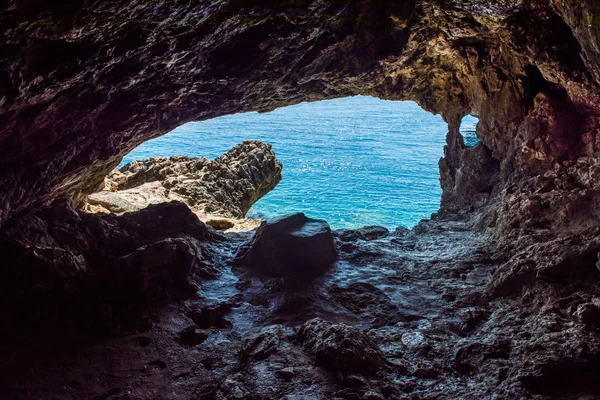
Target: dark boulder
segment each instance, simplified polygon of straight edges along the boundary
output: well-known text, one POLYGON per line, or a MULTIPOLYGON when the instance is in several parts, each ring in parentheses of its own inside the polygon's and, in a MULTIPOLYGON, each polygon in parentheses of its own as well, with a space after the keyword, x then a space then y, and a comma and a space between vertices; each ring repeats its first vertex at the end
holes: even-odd
POLYGON ((319 318, 315 318, 303 324, 295 335, 296 340, 301 343, 308 352, 314 356, 317 364, 329 369, 346 373, 374 374, 386 365, 385 357, 379 348, 359 329, 342 323, 335 324, 319 318))
POLYGON ((389 235, 389 231, 387 228, 380 226, 366 226, 356 229, 340 229, 335 231, 334 233, 341 241, 346 242, 352 241, 361 240, 369 241, 378 239, 389 235))
POLYGON ((337 257, 332 234, 329 226, 325 221, 308 218, 302 213, 298 213, 273 219, 261 225, 252 240, 241 248, 236 256, 235 263, 239 266, 245 266, 257 272, 284 277, 292 276, 299 277, 311 277, 317 275, 335 262, 337 257))

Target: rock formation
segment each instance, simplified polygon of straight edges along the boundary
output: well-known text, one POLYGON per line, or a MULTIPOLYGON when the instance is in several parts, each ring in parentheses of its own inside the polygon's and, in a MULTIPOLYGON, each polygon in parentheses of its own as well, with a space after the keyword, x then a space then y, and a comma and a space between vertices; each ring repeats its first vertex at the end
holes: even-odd
MULTIPOLYGON (((287 1, 121 2, 10 0, 0 4, 0 234, 4 316, 2 398, 170 398, 176 393, 184 398, 404 398, 598 398, 597 372, 600 365, 598 306, 600 92, 600 10, 595 1, 529 0, 287 1), (285 105, 356 94, 369 95, 392 100, 414 100, 427 110, 441 114, 449 127, 444 154, 439 163, 443 194, 439 214, 408 232, 400 230, 391 235, 377 229, 340 233, 334 238, 341 261, 309 285, 256 273, 250 268, 231 268, 233 255, 252 234, 219 236, 199 221, 184 204, 164 203, 122 216, 85 214, 71 208, 103 185, 104 179, 131 149, 184 123, 245 111, 267 111, 285 105), (317 347, 296 342, 287 330, 319 316, 321 326, 353 323, 352 336, 361 330, 384 355, 388 367, 369 379, 329 364, 326 371, 316 364, 317 347), (466 148, 458 128, 466 114, 478 115, 477 146, 466 148), (100 344, 78 331, 84 331, 117 338, 100 344)), ((234 205, 242 214, 251 197, 234 205)), ((335 360, 343 346, 331 346, 335 360)))
POLYGON ((330 228, 326 221, 308 218, 302 213, 297 213, 263 222, 250 242, 240 248, 235 261, 236 265, 247 267, 255 271, 283 277, 310 278, 320 275, 337 260, 337 256, 333 236, 330 228))
POLYGON ((282 165, 276 158, 271 146, 257 141, 244 141, 213 161, 202 158, 193 158, 177 156, 152 158, 126 164, 118 170, 114 170, 106 179, 105 190, 89 195, 86 202, 96 210, 101 209, 118 214, 141 210, 149 205, 177 200, 185 203, 198 214, 242 219, 253 204, 277 185, 281 179, 282 165))

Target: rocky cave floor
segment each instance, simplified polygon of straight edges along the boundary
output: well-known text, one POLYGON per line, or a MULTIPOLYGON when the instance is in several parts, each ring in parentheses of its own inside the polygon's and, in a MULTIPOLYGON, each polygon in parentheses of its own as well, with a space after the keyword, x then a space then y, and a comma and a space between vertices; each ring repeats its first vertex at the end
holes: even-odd
MULTIPOLYGON (((595 280, 576 283, 536 283, 518 295, 501 299, 488 299, 485 288, 501 261, 481 237, 473 232, 469 220, 424 220, 410 232, 402 229, 392 232, 376 227, 334 232, 339 261, 317 279, 275 278, 257 274, 231 264, 237 250, 253 233, 215 234, 204 253, 213 255, 214 280, 192 270, 189 276, 196 290, 189 297, 169 298, 130 316, 118 332, 96 336, 78 326, 69 325, 35 300, 21 304, 22 313, 11 317, 6 312, 1 345, 0 392, 5 399, 433 399, 502 399, 535 398, 596 399, 600 391, 600 332, 594 325, 594 312, 586 325, 572 315, 579 304, 592 301, 600 291, 595 280)), ((89 311, 90 318, 98 319, 98 310, 89 311)))

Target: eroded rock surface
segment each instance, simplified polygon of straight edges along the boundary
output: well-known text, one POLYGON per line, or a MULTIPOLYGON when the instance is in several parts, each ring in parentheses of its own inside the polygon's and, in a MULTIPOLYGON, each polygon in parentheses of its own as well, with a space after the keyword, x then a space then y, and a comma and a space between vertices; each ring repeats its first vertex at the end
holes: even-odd
MULTIPOLYGON (((252 233, 228 233, 222 238, 187 234, 175 235, 173 241, 196 240, 202 250, 202 260, 217 266, 216 279, 197 275, 198 267, 173 269, 179 277, 185 276, 197 291, 183 298, 161 296, 159 305, 142 307, 130 298, 109 298, 84 305, 102 305, 91 314, 97 326, 123 320, 119 329, 112 329, 110 339, 91 341, 88 331, 63 324, 51 330, 52 305, 64 306, 69 301, 85 299, 84 293, 71 292, 67 302, 56 297, 61 283, 74 284, 70 274, 54 277, 53 296, 33 297, 30 292, 17 320, 45 328, 32 330, 20 325, 17 336, 4 330, 0 346, 5 358, 2 369, 2 394, 8 398, 98 398, 116 396, 141 399, 178 397, 188 399, 278 399, 303 396, 316 399, 462 399, 499 398, 569 399, 594 398, 599 392, 596 373, 600 364, 599 297, 598 280, 540 281, 529 286, 523 295, 489 299, 486 295, 486 285, 499 264, 489 243, 471 231, 471 221, 439 220, 425 221, 407 233, 364 240, 360 231, 344 231, 345 242, 337 241, 339 260, 319 278, 304 284, 231 266, 237 249, 252 233)), ((140 213, 117 217, 92 215, 85 218, 103 222, 107 233, 112 235, 112 221, 119 221, 119 228, 134 237, 140 213)), ((51 230, 57 238, 71 224, 57 223, 75 212, 56 217, 51 230)), ((159 220, 155 226, 171 237, 173 231, 163 225, 170 220, 159 220)), ((194 216, 184 204, 172 205, 184 215, 194 216)), ((140 286, 127 284, 132 296, 140 297, 140 286)), ((164 289, 180 283, 166 279, 164 289)), ((179 228, 186 217, 171 225, 179 228)), ((185 232, 195 232, 195 222, 185 232)), ((156 238, 159 246, 169 240, 156 238)), ((51 290, 49 284, 37 290, 51 290)), ((147 215, 157 217, 156 209, 147 215)))
MULTIPOLYGON (((140 210, 151 204, 156 204, 175 200, 184 202, 197 214, 241 219, 255 202, 275 187, 281 179, 282 165, 276 158, 271 146, 258 141, 244 141, 213 161, 202 158, 193 158, 178 156, 153 158, 129 163, 109 174, 105 183, 106 189, 88 196, 87 201, 90 206, 103 209, 118 214, 140 210)), ((219 226, 217 219, 214 224, 219 226)))
MULTIPOLYGON (((249 2, 245 1, 164 2, 10 1, 0 4, 0 236, 2 320, 2 397, 20 399, 71 398, 316 399, 597 398, 600 343, 598 329, 598 265, 600 110, 600 10, 595 1, 462 0, 249 2), (250 233, 220 237, 198 221, 185 204, 162 204, 121 216, 96 216, 74 211, 64 200, 75 203, 98 189, 123 156, 144 141, 167 132, 185 122, 245 111, 267 111, 284 105, 357 94, 395 100, 414 100, 427 110, 440 113, 449 126, 444 156, 439 162, 442 202, 439 214, 411 230, 342 232, 335 237, 339 261, 308 282, 256 273, 250 268, 231 268, 238 247, 252 239, 250 233), (368 337, 383 355, 387 367, 370 376, 340 371, 340 364, 318 365, 312 347, 294 341, 288 331, 318 317, 320 326, 348 326, 356 337, 368 337), (460 119, 471 112, 479 117, 477 146, 466 147, 459 132, 460 119), (90 333, 113 339, 92 341, 90 333)), ((343 359, 343 346, 330 346, 332 359, 343 359)))

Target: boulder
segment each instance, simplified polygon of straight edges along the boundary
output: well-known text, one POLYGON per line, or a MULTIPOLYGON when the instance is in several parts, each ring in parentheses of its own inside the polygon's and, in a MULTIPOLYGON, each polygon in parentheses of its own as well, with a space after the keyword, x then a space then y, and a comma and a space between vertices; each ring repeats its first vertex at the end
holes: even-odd
POLYGON ((243 218, 253 204, 277 185, 281 179, 282 164, 277 160, 270 144, 249 140, 237 145, 221 156, 211 161, 205 158, 180 156, 150 158, 129 163, 114 171, 106 178, 104 190, 88 196, 87 202, 89 211, 101 211, 119 214, 141 210, 149 205, 177 200, 185 203, 194 211, 202 215, 232 218, 243 218))
POLYGON ((240 248, 236 256, 235 265, 246 267, 256 272, 285 277, 312 277, 322 272, 336 261, 337 255, 331 230, 327 222, 306 217, 302 212, 273 219, 262 224, 250 242, 240 248))
POLYGON ((300 326, 294 338, 303 345, 307 352, 314 356, 317 364, 328 369, 345 373, 351 373, 374 374, 386 365, 386 360, 380 349, 359 329, 342 323, 332 323, 319 318, 314 318, 300 326))
POLYGON ((241 356, 243 360, 253 359, 259 361, 267 358, 278 350, 280 346, 280 343, 284 334, 284 328, 280 325, 272 325, 264 328, 259 332, 245 339, 242 349, 241 356))
POLYGON ((389 234, 389 230, 387 228, 380 226, 365 226, 358 229, 339 229, 334 232, 337 237, 342 241, 347 242, 359 240, 363 240, 368 241, 375 240, 386 236, 389 234))

